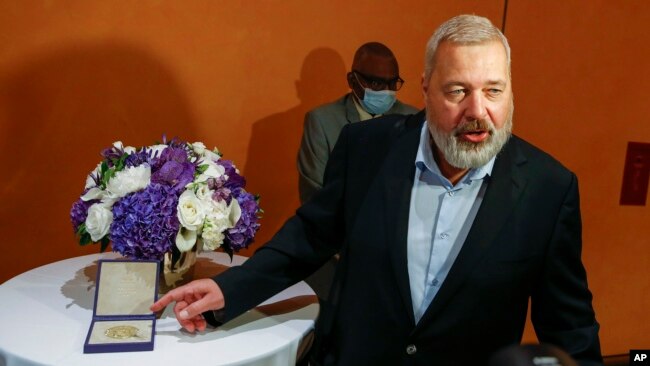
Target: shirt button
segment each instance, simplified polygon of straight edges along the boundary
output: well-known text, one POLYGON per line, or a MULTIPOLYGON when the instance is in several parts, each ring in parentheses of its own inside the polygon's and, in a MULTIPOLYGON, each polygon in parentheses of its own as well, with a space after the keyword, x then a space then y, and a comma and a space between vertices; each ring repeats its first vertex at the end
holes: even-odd
POLYGON ((453 192, 455 191, 449 191, 448 194, 451 198, 452 195, 453 197, 455 193, 453 192))
POLYGON ((406 347, 406 352, 408 355, 412 355, 416 353, 417 351, 417 349, 415 345, 411 344, 406 347))
POLYGON ((441 239, 445 239, 449 237, 449 234, 445 233, 442 233, 441 235, 440 233, 440 237, 441 239))
POLYGON ((432 286, 437 286, 439 282, 437 279, 434 279, 431 283, 432 286))

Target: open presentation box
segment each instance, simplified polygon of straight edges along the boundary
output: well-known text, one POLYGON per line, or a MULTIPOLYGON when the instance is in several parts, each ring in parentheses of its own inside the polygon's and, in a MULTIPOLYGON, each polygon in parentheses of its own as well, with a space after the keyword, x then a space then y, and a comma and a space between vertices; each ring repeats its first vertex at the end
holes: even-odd
POLYGON ((98 265, 93 317, 84 346, 84 353, 149 351, 154 349, 155 327, 156 315, 148 309, 157 300, 159 271, 159 261, 107 260, 99 260, 98 265))

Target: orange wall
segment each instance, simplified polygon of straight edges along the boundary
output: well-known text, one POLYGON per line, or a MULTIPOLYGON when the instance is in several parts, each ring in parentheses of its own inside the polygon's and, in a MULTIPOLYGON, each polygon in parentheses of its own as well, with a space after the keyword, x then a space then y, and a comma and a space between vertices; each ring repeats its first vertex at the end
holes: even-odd
MULTIPOLYGON (((372 39, 386 43, 397 55, 405 84, 398 97, 417 106, 423 105, 419 87, 424 45, 434 28, 450 16, 466 12, 484 15, 500 26, 503 14, 503 1, 455 1, 407 0, 400 2, 354 1, 159 1, 68 1, 64 3, 32 0, 0 3, 0 162, 4 173, 0 185, 0 235, 4 256, 0 270, 0 283, 28 269, 61 259, 96 252, 97 246, 77 247, 68 218, 69 208, 82 189, 85 175, 98 163, 100 150, 116 140, 135 146, 153 143, 164 134, 217 147, 243 171, 252 192, 261 194, 265 214, 256 247, 269 238, 298 205, 295 159, 305 111, 346 93, 345 72, 349 69, 353 52, 361 44, 372 39)), ((649 141, 647 73, 650 36, 643 27, 649 23, 650 7, 640 0, 614 4, 603 0, 586 2, 509 2, 506 31, 513 49, 513 75, 516 103, 515 132, 552 153, 579 175, 584 219, 584 257, 601 327, 604 353, 626 353, 629 348, 647 347, 650 299, 648 207, 618 206, 626 141, 649 141)), ((535 339, 529 329, 525 339, 535 339)))
POLYGON ((599 1, 558 1, 536 2, 510 1, 506 31, 512 46, 516 132, 554 155, 577 174, 580 186, 583 221, 583 255, 598 320, 601 324, 601 339, 605 353, 627 353, 631 347, 650 347, 650 198, 645 206, 620 206, 619 202, 627 141, 650 142, 650 124, 646 122, 650 112, 650 60, 650 33, 646 30, 650 20, 650 3, 639 1, 599 1))

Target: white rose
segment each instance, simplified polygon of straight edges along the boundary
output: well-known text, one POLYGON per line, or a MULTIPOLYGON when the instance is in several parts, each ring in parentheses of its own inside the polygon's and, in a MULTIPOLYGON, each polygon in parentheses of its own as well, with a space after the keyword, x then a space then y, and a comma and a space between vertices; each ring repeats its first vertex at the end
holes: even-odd
POLYGON ((113 215, 110 209, 99 203, 97 203, 90 206, 86 220, 85 219, 86 230, 90 235, 93 242, 96 242, 102 239, 109 232, 110 226, 113 221, 113 215))
POLYGON ((193 230, 188 230, 182 227, 177 234, 175 243, 177 248, 180 252, 185 252, 191 250, 196 242, 197 238, 197 231, 193 230))
POLYGON ((212 201, 212 196, 215 192, 209 188, 208 184, 204 183, 197 183, 193 186, 197 188, 195 193, 198 199, 202 201, 203 202, 208 202, 212 201))
POLYGON ((115 197, 120 198, 125 196, 130 193, 138 191, 145 188, 149 185, 151 176, 151 169, 148 164, 144 164, 134 167, 128 167, 122 171, 116 172, 114 176, 108 181, 106 190, 114 195, 115 197))
POLYGON ((179 198, 177 209, 177 216, 182 226, 189 230, 198 230, 203 225, 206 214, 206 210, 204 208, 202 203, 192 190, 186 190, 179 198))

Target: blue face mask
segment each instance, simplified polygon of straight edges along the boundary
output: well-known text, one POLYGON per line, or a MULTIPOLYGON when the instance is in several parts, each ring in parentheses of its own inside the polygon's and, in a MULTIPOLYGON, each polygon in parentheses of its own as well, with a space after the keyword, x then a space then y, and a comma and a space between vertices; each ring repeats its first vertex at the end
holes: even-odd
MULTIPOLYGON (((362 107, 369 113, 374 115, 377 114, 383 114, 389 110, 392 107, 396 100, 395 91, 389 90, 384 90, 376 91, 366 87, 364 90, 364 97, 362 100, 355 94, 358 100, 360 100, 362 107)), ((360 85, 363 86, 359 80, 355 72, 354 75, 360 85)))
POLYGON ((369 88, 364 88, 364 97, 361 103, 364 109, 371 114, 383 114, 389 110, 392 107, 396 100, 396 95, 395 91, 390 90, 386 90, 376 91, 369 88))

